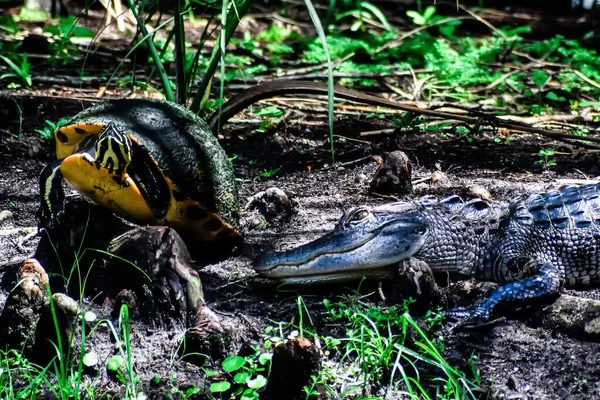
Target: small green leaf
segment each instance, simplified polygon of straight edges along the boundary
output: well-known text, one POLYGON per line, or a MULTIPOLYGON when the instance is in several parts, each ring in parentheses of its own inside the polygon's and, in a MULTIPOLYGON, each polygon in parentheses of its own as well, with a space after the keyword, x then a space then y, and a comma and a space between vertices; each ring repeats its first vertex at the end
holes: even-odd
POLYGON ((261 388, 265 385, 267 381, 265 377, 261 375, 256 375, 258 376, 254 379, 248 379, 246 382, 249 388, 256 390, 260 389, 261 388))
POLYGON ((538 69, 533 71, 531 79, 538 87, 542 87, 547 81, 549 77, 550 76, 543 71, 538 69))
POLYGON ((188 396, 189 397, 194 395, 200 393, 200 388, 196 386, 194 386, 190 388, 186 391, 186 396, 188 396))
POLYGON ((110 371, 117 371, 120 367, 120 366, 124 364, 124 361, 122 357, 118 355, 115 355, 110 358, 107 363, 107 369, 110 371))
POLYGON ((270 353, 261 353, 259 356, 258 360, 261 365, 265 365, 266 363, 270 362, 272 358, 272 354, 270 353))
POLYGON ((436 8, 437 7, 429 5, 425 10, 423 14, 423 17, 426 22, 429 22, 435 13, 436 12, 436 8))
POLYGON ((231 386, 230 382, 224 381, 220 381, 222 382, 217 382, 210 385, 210 389, 209 390, 213 393, 219 393, 227 391, 231 386))
POLYGON ((280 109, 274 106, 268 106, 260 109, 254 110, 254 114, 265 117, 280 117, 284 115, 283 111, 280 109))
POLYGON ((259 398, 258 394, 253 390, 251 389, 246 389, 240 398, 240 400, 258 400, 259 398))
POLYGON ((237 370, 242 367, 245 363, 246 361, 243 357, 237 356, 228 356, 222 363, 223 370, 226 372, 232 372, 237 370))
POLYGON ((89 323, 89 322, 93 322, 97 320, 97 316, 94 312, 88 311, 86 313, 85 311, 84 317, 85 321, 89 323))
POLYGON ((92 351, 90 352, 85 354, 82 360, 83 364, 88 367, 91 367, 97 365, 98 361, 98 355, 96 352, 92 351))
POLYGON ((247 379, 248 379, 251 377, 250 373, 246 372, 239 372, 233 377, 234 382, 241 384, 245 384, 247 379))
POLYGON ((423 25, 425 24, 425 20, 421 14, 420 14, 416 11, 412 10, 408 10, 407 12, 406 10, 406 15, 411 18, 414 24, 417 25, 423 25))
POLYGON ((279 167, 278 167, 262 173, 261 172, 261 176, 265 178, 270 178, 274 176, 279 172, 281 168, 279 167))

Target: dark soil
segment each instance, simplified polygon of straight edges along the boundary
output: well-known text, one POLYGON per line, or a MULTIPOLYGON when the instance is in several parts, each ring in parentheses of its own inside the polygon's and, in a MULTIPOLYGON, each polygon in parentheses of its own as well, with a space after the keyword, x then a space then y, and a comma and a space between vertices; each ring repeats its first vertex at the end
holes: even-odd
MULTIPOLYGON (((299 113, 296 107, 289 107, 283 122, 264 133, 255 133, 255 126, 228 124, 220 142, 233 160, 242 201, 270 187, 281 188, 299 204, 295 213, 262 227, 244 230, 245 246, 237 255, 218 262, 198 264, 207 303, 223 321, 235 326, 236 342, 233 347, 243 355, 252 353, 251 346, 260 346, 264 328, 278 321, 297 323, 297 295, 303 295, 317 331, 327 335, 322 300, 355 293, 358 284, 279 290, 276 283, 257 278, 250 265, 253 258, 270 248, 287 249, 307 242, 332 229, 344 209, 356 205, 388 202, 393 198, 369 194, 369 185, 377 167, 371 156, 395 150, 405 151, 413 165, 413 179, 428 178, 435 171, 442 171, 448 179, 434 185, 428 181, 416 185, 414 193, 401 199, 413 199, 426 194, 438 195, 459 194, 466 198, 474 185, 485 187, 495 200, 509 200, 524 193, 560 186, 567 180, 588 180, 600 175, 600 166, 597 154, 535 136, 521 134, 509 143, 497 132, 485 132, 472 135, 402 132, 390 135, 360 136, 360 132, 393 127, 391 120, 370 119, 360 116, 336 120, 336 167, 332 166, 324 114, 299 113), (539 149, 555 149, 556 166, 545 168, 540 164, 539 149), (264 178, 264 172, 275 173, 270 179, 264 178)), ((75 114, 97 99, 98 87, 107 80, 95 76, 116 69, 117 53, 129 48, 129 41, 112 37, 108 45, 115 54, 88 59, 86 70, 93 78, 82 83, 74 77, 81 71, 66 67, 67 71, 50 70, 43 56, 32 61, 33 80, 36 90, 0 91, 0 211, 10 211, 12 215, 0 221, 0 309, 4 306, 17 269, 24 260, 34 254, 38 243, 36 214, 39 203, 39 172, 54 156, 53 144, 44 140, 33 130, 42 128, 45 120, 55 121, 75 114)), ((445 338, 444 354, 450 363, 472 374, 468 361, 475 353, 485 397, 515 399, 600 399, 600 343, 565 332, 541 327, 532 309, 509 314, 505 319, 478 329, 455 331, 445 338)), ((151 398, 171 397, 171 388, 204 387, 212 382, 200 367, 178 359, 177 352, 186 327, 168 330, 149 328, 134 317, 132 323, 132 355, 144 392, 151 398)), ((545 37, 559 33, 572 37, 598 28, 599 20, 588 14, 580 18, 576 13, 514 13, 522 5, 512 1, 499 1, 508 11, 494 12, 485 16, 497 25, 532 25, 531 37, 545 37)), ((98 394, 123 396, 123 385, 103 368, 86 372, 85 382, 100 388, 98 394)), ((87 341, 86 351, 96 350, 102 366, 115 350, 111 332, 104 324, 87 341)), ((81 307, 93 311, 101 318, 110 318, 110 310, 86 298, 81 307)), ((565 290, 570 295, 600 299, 600 288, 583 290, 565 290)), ((91 24, 101 26, 103 18, 101 11, 91 11, 91 24)), ((393 1, 394 13, 389 13, 391 22, 406 18, 396 12, 397 3, 393 1)), ((208 369, 218 369, 220 359, 207 360, 208 369)), ((437 7, 455 8, 455 1, 441 2, 437 7)), ((416 303, 414 314, 421 317, 425 310, 416 303)), ((377 285, 371 284, 361 291, 371 293, 377 285)), ((379 296, 371 295, 368 301, 381 302, 379 296)), ((126 93, 110 92, 115 98, 126 93)), ((445 309, 455 304, 441 304, 445 309)), ((148 58, 140 54, 138 61, 148 58)))
MULTIPOLYGON (((432 134, 398 134, 387 136, 373 136, 369 143, 346 140, 336 143, 338 158, 342 165, 331 169, 325 129, 282 124, 266 134, 254 133, 250 129, 229 126, 222 143, 228 153, 237 157, 234 161, 243 200, 272 186, 283 189, 299 203, 298 210, 290 219, 245 232, 245 247, 241 254, 216 263, 201 266, 200 272, 208 305, 220 316, 238 321, 238 348, 246 349, 259 341, 263 328, 273 321, 288 321, 297 313, 296 296, 303 293, 318 329, 321 320, 322 300, 351 292, 341 287, 299 288, 297 292, 278 292, 276 284, 257 278, 249 264, 254 257, 271 246, 280 249, 293 247, 313 239, 332 228, 344 209, 362 203, 379 203, 390 200, 368 194, 369 183, 377 164, 367 156, 397 149, 405 151, 413 162, 414 179, 429 176, 435 170, 442 170, 448 177, 447 182, 437 184, 419 183, 412 198, 427 194, 465 193, 475 184, 488 189, 495 200, 507 200, 528 191, 538 191, 562 184, 558 179, 586 179, 600 174, 600 168, 593 154, 574 155, 570 150, 531 136, 520 136, 510 144, 497 144, 492 132, 476 135, 469 143, 465 138, 451 137, 441 138, 432 134), (557 167, 545 171, 537 163, 537 150, 549 146, 566 154, 557 156, 557 167), (273 179, 263 179, 260 173, 281 167, 273 179)), ((494 398, 600 398, 600 369, 597 362, 600 355, 600 344, 571 337, 566 334, 538 327, 528 313, 522 313, 481 329, 454 332, 446 338, 444 354, 451 364, 469 370, 468 359, 475 353, 479 358, 477 364, 483 384, 494 398)), ((50 158, 53 150, 50 143, 39 141, 35 132, 20 138, 2 138, 3 156, 0 160, 0 210, 10 210, 14 215, 0 224, 0 264, 4 299, 16 269, 23 260, 33 254, 39 238, 23 241, 28 232, 35 229, 39 190, 37 178, 40 171, 50 158)), ((184 362, 169 363, 184 329, 172 331, 151 330, 134 320, 132 348, 136 371, 150 396, 158 398, 173 386, 202 385, 207 379, 199 368, 184 362), (157 384, 150 383, 155 376, 177 377, 157 384)), ((369 122, 352 119, 336 122, 337 132, 349 138, 360 139, 359 132, 374 128, 369 122)), ((109 331, 101 329, 90 338, 88 346, 96 350, 102 361, 113 352, 109 331)), ((118 383, 101 372, 97 378, 108 392, 118 393, 118 383)), ((582 297, 599 297, 600 293, 597 289, 569 292, 582 297)), ((94 310, 101 317, 108 317, 108 310, 88 302, 83 307, 94 310)), ((68 101, 62 106, 54 102, 53 109, 67 109, 68 101)))

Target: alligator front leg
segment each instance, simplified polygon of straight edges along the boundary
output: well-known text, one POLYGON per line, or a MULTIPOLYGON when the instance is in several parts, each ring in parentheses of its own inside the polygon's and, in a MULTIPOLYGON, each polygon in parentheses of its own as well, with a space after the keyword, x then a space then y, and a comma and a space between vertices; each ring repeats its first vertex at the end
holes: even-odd
POLYGON ((545 298, 559 295, 561 289, 564 284, 564 274, 560 269, 553 265, 548 263, 538 262, 539 268, 537 275, 524 279, 512 282, 493 290, 489 296, 478 301, 472 307, 459 307, 446 312, 446 316, 456 321, 451 327, 454 328, 465 325, 478 324, 486 322, 490 317, 497 306, 505 306, 511 304, 518 306, 537 301, 541 301, 545 298))
POLYGON ((58 159, 47 165, 42 171, 40 177, 40 190, 41 204, 38 213, 38 217, 40 221, 40 228, 52 229, 58 225, 63 217, 65 195, 62 186, 63 177, 60 169, 63 159, 58 159))

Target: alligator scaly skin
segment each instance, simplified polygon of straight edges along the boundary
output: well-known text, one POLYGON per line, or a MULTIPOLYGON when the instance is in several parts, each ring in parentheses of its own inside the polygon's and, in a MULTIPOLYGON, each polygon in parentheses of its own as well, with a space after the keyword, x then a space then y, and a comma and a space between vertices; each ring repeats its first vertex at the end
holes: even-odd
POLYGON ((508 203, 491 202, 478 199, 465 202, 457 195, 439 199, 430 195, 413 202, 398 202, 372 207, 365 206, 352 208, 345 213, 332 231, 309 243, 284 252, 268 251, 254 261, 254 268, 263 276, 291 283, 307 284, 340 281, 364 276, 380 278, 391 272, 393 266, 412 257, 427 263, 433 272, 444 272, 465 277, 498 282, 503 284, 471 307, 452 310, 448 313, 463 323, 486 321, 498 305, 519 305, 530 301, 558 295, 564 285, 586 285, 600 280, 600 183, 577 187, 572 186, 539 194, 535 193, 508 203))
POLYGON ((535 193, 506 205, 496 205, 480 200, 474 200, 464 203, 456 195, 438 201, 432 198, 426 198, 419 203, 420 211, 433 229, 434 239, 427 241, 414 257, 424 260, 435 270, 453 271, 479 279, 491 280, 505 284, 471 307, 451 310, 448 315, 469 321, 486 321, 495 307, 500 304, 517 304, 527 301, 558 295, 563 286, 587 285, 600 280, 600 184, 571 186, 558 190, 550 190, 543 194, 535 193), (449 240, 466 240, 463 246, 450 246, 445 243, 449 240))

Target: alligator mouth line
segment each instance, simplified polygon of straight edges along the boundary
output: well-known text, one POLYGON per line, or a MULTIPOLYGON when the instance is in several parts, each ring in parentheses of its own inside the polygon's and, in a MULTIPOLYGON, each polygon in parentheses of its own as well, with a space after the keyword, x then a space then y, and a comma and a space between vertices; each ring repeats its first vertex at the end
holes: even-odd
POLYGON ((319 258, 319 257, 349 253, 363 246, 379 234, 381 229, 378 229, 370 235, 357 242, 353 242, 344 247, 334 247, 328 248, 325 246, 320 246, 316 249, 312 251, 305 251, 311 247, 316 247, 317 242, 328 242, 322 239, 328 239, 327 235, 305 244, 299 247, 285 251, 268 253, 266 256, 273 256, 281 261, 275 261, 272 265, 255 266, 255 268, 261 272, 266 272, 287 266, 295 266, 299 268, 319 258), (303 257, 294 257, 299 253, 306 252, 303 257))
POLYGON ((395 221, 383 224, 357 238, 345 238, 334 233, 327 234, 313 241, 291 250, 280 252, 267 252, 253 262, 254 269, 263 277, 275 279, 288 283, 296 283, 307 284, 320 282, 325 283, 337 281, 345 281, 358 279, 364 276, 370 277, 388 277, 393 274, 393 268, 394 260, 377 257, 377 242, 371 249, 369 244, 379 236, 384 235, 384 229, 394 224, 395 221))

